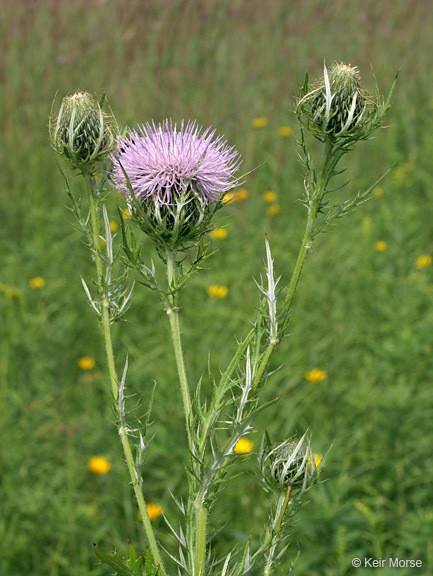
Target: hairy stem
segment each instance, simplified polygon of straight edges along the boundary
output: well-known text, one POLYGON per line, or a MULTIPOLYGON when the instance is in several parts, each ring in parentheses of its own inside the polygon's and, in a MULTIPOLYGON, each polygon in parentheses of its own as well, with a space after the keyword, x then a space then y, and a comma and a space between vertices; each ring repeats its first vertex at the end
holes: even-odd
MULTIPOLYGON (((189 450, 191 455, 195 454, 192 436, 192 408, 189 388, 182 348, 178 304, 178 290, 176 285, 177 273, 176 251, 167 249, 166 254, 167 265, 168 295, 165 300, 166 304, 166 310, 169 320, 176 364, 183 402, 189 450)), ((192 576, 201 576, 204 572, 206 551, 207 510, 204 506, 202 500, 197 494, 194 503, 194 513, 190 518, 192 532, 195 528, 194 549, 190 551, 192 559, 192 576)), ((189 497, 192 501, 196 483, 188 474, 189 490, 189 497)), ((199 473, 196 461, 193 459, 193 468, 199 473)))
POLYGON ((290 499, 292 491, 292 487, 293 486, 289 485, 285 495, 284 500, 282 504, 280 513, 274 528, 273 531, 270 542, 271 547, 264 571, 264 576, 270 576, 273 571, 273 565, 276 548, 278 544, 278 537, 290 499))
POLYGON ((166 309, 169 320, 175 357, 182 397, 183 401, 188 442, 190 453, 193 454, 193 445, 191 428, 192 422, 192 413, 190 394, 185 366, 182 349, 178 304, 178 295, 175 288, 176 278, 176 252, 167 250, 166 254, 167 260, 167 272, 169 291, 170 292, 166 302, 166 309))
POLYGON ((156 541, 147 510, 146 503, 143 494, 140 481, 134 466, 134 460, 125 425, 120 425, 118 430, 124 452, 127 465, 137 502, 143 526, 148 540, 153 562, 159 566, 159 570, 162 576, 166 575, 162 559, 159 552, 158 545, 156 541))
POLYGON ((286 315, 290 312, 293 301, 299 281, 306 256, 312 245, 312 239, 313 225, 319 209, 328 175, 330 162, 332 161, 333 145, 327 142, 316 187, 312 198, 309 203, 307 221, 301 246, 286 296, 285 303, 286 315))
POLYGON ((267 534, 264 542, 260 548, 252 555, 251 559, 252 563, 269 549, 269 555, 264 570, 264 576, 269 576, 272 572, 272 566, 276 547, 278 544, 279 536, 278 536, 285 516, 292 492, 292 487, 290 484, 283 498, 281 494, 279 501, 281 505, 279 516, 277 517, 274 525, 268 527, 267 534))
POLYGON ((194 560, 193 571, 193 576, 201 576, 205 573, 206 551, 207 529, 207 522, 208 510, 202 501, 196 501, 194 505, 195 507, 195 527, 196 531, 194 560))
POLYGON ((104 274, 103 269, 103 263, 101 258, 100 249, 99 224, 97 207, 96 186, 95 181, 93 176, 87 174, 85 176, 88 193, 90 211, 93 251, 97 273, 97 287, 99 295, 102 300, 102 329, 104 337, 106 354, 108 365, 112 392, 114 400, 117 401, 118 395, 118 382, 115 365, 111 334, 107 295, 103 287, 104 274))
POLYGON ((238 348, 229 365, 223 374, 220 382, 215 392, 215 396, 211 405, 212 409, 208 411, 206 419, 201 422, 201 427, 200 438, 198 442, 197 457, 201 460, 203 459, 210 432, 214 418, 214 412, 221 409, 224 396, 227 392, 227 382, 229 382, 234 372, 238 365, 240 359, 245 352, 255 333, 255 328, 252 328, 243 341, 239 343, 238 348))
MULTIPOLYGON (((118 380, 113 351, 107 294, 104 288, 104 279, 103 262, 100 250, 99 225, 97 203, 96 183, 92 175, 84 174, 89 200, 92 241, 97 274, 97 287, 103 304, 102 309, 102 329, 104 337, 106 355, 113 397, 116 403, 118 399, 118 380)), ((126 429, 125 424, 121 423, 118 429, 128 469, 144 527, 154 563, 158 565, 162 576, 166 575, 162 560, 148 514, 146 505, 134 465, 133 456, 126 429)))
MULTIPOLYGON (((284 302, 286 318, 290 314, 294 298, 306 257, 312 245, 314 224, 320 205, 329 170, 330 163, 332 159, 333 150, 333 146, 327 142, 316 187, 313 195, 308 204, 308 212, 306 224, 302 241, 294 269, 284 302)), ((278 338, 271 338, 253 380, 252 388, 256 389, 264 375, 272 355, 278 343, 278 338)))
POLYGON ((283 504, 281 510, 280 515, 277 521, 275 528, 275 532, 278 533, 280 529, 287 509, 290 499, 292 491, 292 485, 289 484, 289 485, 286 492, 283 504))

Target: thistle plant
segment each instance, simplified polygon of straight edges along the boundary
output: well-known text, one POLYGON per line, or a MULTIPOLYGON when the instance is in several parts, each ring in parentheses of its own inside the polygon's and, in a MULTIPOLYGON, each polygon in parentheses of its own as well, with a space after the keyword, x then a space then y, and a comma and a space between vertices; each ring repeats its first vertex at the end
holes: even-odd
MULTIPOLYGON (((337 165, 359 140, 367 139, 380 126, 389 107, 394 84, 386 101, 378 93, 372 98, 363 87, 357 68, 337 63, 310 87, 307 77, 295 111, 301 126, 300 151, 305 170, 303 203, 307 211, 305 229, 295 266, 287 284, 276 277, 270 245, 265 237, 266 266, 264 280, 258 283, 259 296, 253 325, 237 345, 232 359, 220 375, 212 375, 210 396, 200 382, 190 383, 183 355, 179 297, 189 278, 200 271, 204 262, 212 256, 206 234, 212 227, 212 218, 243 179, 237 175, 241 161, 240 154, 212 129, 203 130, 194 122, 175 124, 168 119, 159 124, 149 123, 114 138, 114 118, 102 111, 102 104, 90 95, 77 94, 64 100, 59 113, 49 123, 53 148, 87 180, 87 210, 66 182, 73 209, 95 261, 96 271, 92 289, 83 278, 84 291, 100 322, 104 336, 114 412, 124 454, 149 547, 145 555, 138 554, 130 543, 128 560, 94 547, 98 558, 114 568, 118 576, 172 574, 177 567, 178 574, 241 576, 263 568, 265 576, 276 572, 280 564, 285 573, 291 564, 284 558, 292 535, 293 518, 305 501, 305 494, 313 487, 322 468, 321 457, 313 452, 307 431, 300 439, 279 439, 273 444, 265 430, 257 458, 256 479, 269 498, 268 522, 259 534, 253 533, 246 543, 233 542, 232 550, 221 559, 213 550, 212 511, 225 483, 242 467, 244 450, 249 452, 248 436, 255 431, 255 417, 279 399, 263 402, 273 353, 287 333, 295 295, 305 260, 318 233, 335 220, 350 213, 366 200, 377 182, 367 189, 333 204, 332 193, 349 183, 331 188, 331 181, 344 170, 337 165), (177 544, 177 550, 163 551, 153 531, 142 489, 142 475, 146 451, 152 449, 146 435, 148 422, 128 424, 126 384, 129 359, 120 371, 115 363, 111 331, 113 323, 119 320, 131 304, 135 280, 158 294, 169 323, 184 413, 188 456, 185 465, 188 489, 185 499, 174 496, 180 514, 176 522, 164 515, 167 526, 177 544), (120 210, 121 248, 115 250, 105 200, 112 187, 125 199, 131 218, 125 221, 120 210), (162 275, 144 251, 140 239, 142 232, 150 237, 166 270, 162 275), (324 150, 317 169, 308 148, 306 130, 321 142, 324 150)), ((151 409, 153 395, 150 386, 144 392, 151 409)))

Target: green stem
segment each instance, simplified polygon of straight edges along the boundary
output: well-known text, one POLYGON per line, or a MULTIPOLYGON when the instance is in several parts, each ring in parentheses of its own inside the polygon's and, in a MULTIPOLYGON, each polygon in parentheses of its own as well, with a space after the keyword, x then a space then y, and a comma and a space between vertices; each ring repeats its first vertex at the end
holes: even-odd
MULTIPOLYGON (((314 224, 320 205, 322 198, 330 163, 333 155, 333 145, 327 142, 316 187, 313 196, 308 205, 308 215, 303 238, 284 303, 286 318, 290 312, 305 260, 308 252, 311 248, 313 238, 312 235, 314 224)), ((278 338, 271 338, 266 349, 263 357, 254 378, 252 386, 253 390, 257 388, 263 377, 271 357, 278 343, 278 338)))
POLYGON ((195 546, 194 567, 193 576, 202 576, 205 572, 207 528, 207 521, 208 511, 201 500, 196 500, 195 505, 195 523, 196 533, 195 546))
POLYGON ((211 407, 207 414, 207 418, 201 422, 201 432, 198 444, 197 456, 200 460, 204 458, 204 453, 208 439, 209 433, 214 417, 214 411, 221 406, 224 396, 227 392, 226 384, 232 377, 234 371, 238 365, 240 359, 245 352, 255 333, 255 328, 252 328, 246 337, 238 346, 237 350, 225 372, 223 374, 220 382, 216 389, 214 398, 212 402, 211 407))
POLYGON ((332 160, 333 145, 327 142, 317 183, 314 195, 309 204, 307 221, 301 246, 292 276, 291 280, 285 300, 286 315, 290 312, 292 304, 299 281, 306 256, 312 245, 312 238, 313 226, 322 198, 330 161, 332 160))
POLYGON ((106 355, 108 365, 113 397, 116 402, 118 399, 118 379, 115 366, 114 356, 112 342, 110 320, 109 321, 108 303, 106 302, 106 298, 104 298, 103 308, 102 313, 102 324, 105 343, 106 355))
POLYGON ((310 205, 308 213, 307 221, 301 246, 298 255, 295 266, 284 303, 285 305, 286 313, 289 313, 299 281, 307 253, 311 248, 311 231, 312 225, 316 216, 317 210, 316 203, 313 201, 310 205))
POLYGON ((292 485, 289 484, 285 497, 281 511, 277 523, 275 527, 275 531, 277 534, 280 530, 290 499, 292 491, 292 485))
MULTIPOLYGON (((96 184, 94 178, 89 174, 84 174, 89 200, 91 227, 94 256, 96 262, 97 278, 97 287, 103 303, 102 310, 102 329, 104 337, 106 354, 113 397, 115 402, 118 400, 118 378, 115 364, 111 333, 111 329, 108 306, 108 300, 103 281, 104 279, 103 265, 100 250, 99 225, 97 207, 97 203, 96 184)), ((136 475, 131 447, 124 423, 121 423, 118 430, 127 464, 128 469, 145 531, 149 544, 153 560, 159 567, 161 576, 166 576, 165 570, 148 514, 146 505, 140 485, 136 475)))
POLYGON ((104 336, 106 355, 109 371, 111 387, 114 400, 117 401, 118 397, 118 381, 116 372, 112 342, 107 295, 104 290, 103 283, 104 277, 103 266, 100 251, 101 244, 100 243, 96 190, 96 186, 93 175, 87 174, 85 176, 89 200, 92 236, 93 251, 96 264, 97 274, 97 286, 102 302, 102 329, 104 336))
MULTIPOLYGON (((278 543, 278 535, 283 521, 285 516, 292 492, 292 487, 293 486, 289 485, 285 495, 283 503, 281 507, 281 511, 274 528, 269 528, 266 535, 265 541, 262 545, 253 555, 251 559, 253 561, 262 554, 271 546, 276 538, 278 543)), ((264 576, 269 576, 272 572, 273 554, 270 554, 267 561, 264 572, 264 576)))
POLYGON ((192 418, 192 412, 189 388, 182 349, 179 317, 178 304, 178 295, 175 289, 176 279, 176 251, 167 249, 166 255, 167 257, 167 271, 169 291, 175 290, 168 297, 166 303, 166 309, 169 320, 175 357, 178 375, 183 401, 189 449, 191 454, 193 454, 193 445, 191 428, 192 418))
MULTIPOLYGON (((178 375, 183 401, 188 442, 190 453, 194 455, 191 425, 192 425, 192 407, 190 397, 190 393, 182 349, 179 317, 178 300, 178 291, 176 285, 177 276, 176 251, 167 249, 166 253, 167 263, 167 273, 169 294, 166 300, 166 309, 169 319, 176 363, 178 375)), ((192 552, 193 560, 193 576, 202 576, 205 572, 207 528, 207 521, 208 511, 203 502, 202 496, 199 492, 194 500, 194 510, 193 523, 195 523, 195 546, 192 552)), ((195 482, 189 479, 189 490, 191 500, 195 482)), ((195 460, 193 466, 196 468, 195 460)))
POLYGON ((126 429, 124 425, 119 425, 119 434, 127 464, 128 469, 136 498, 140 515, 142 520, 143 525, 148 541, 153 561, 155 565, 159 566, 159 572, 162 576, 166 576, 166 574, 162 560, 159 552, 158 545, 156 541, 147 510, 146 504, 141 487, 141 484, 137 478, 134 465, 134 461, 126 429))
POLYGON ((281 527, 290 499, 292 491, 292 487, 293 486, 289 485, 284 498, 284 501, 281 508, 280 514, 272 534, 271 539, 269 544, 273 546, 272 553, 269 554, 264 571, 264 576, 269 576, 272 572, 272 566, 274 557, 274 553, 275 549, 273 543, 276 538, 278 539, 278 535, 280 531, 281 527))
POLYGON ((93 176, 86 173, 84 176, 88 194, 90 211, 91 224, 93 251, 97 272, 97 283, 98 289, 102 290, 103 272, 102 262, 100 256, 100 246, 99 229, 97 209, 96 184, 93 176))
POLYGON ((255 375, 252 385, 252 389, 255 390, 261 381, 263 377, 269 362, 272 354, 278 342, 278 338, 271 338, 255 375))

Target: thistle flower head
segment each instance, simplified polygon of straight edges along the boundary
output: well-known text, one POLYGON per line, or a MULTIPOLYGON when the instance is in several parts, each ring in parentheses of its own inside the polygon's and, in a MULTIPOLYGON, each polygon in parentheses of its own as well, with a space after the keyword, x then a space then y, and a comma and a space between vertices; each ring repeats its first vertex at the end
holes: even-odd
POLYGON ((204 204, 219 202, 225 193, 233 188, 238 183, 234 175, 240 163, 239 155, 233 147, 229 147, 221 136, 215 137, 215 130, 209 128, 204 131, 195 122, 181 123, 180 128, 167 119, 158 125, 148 123, 137 130, 129 130, 126 136, 119 140, 119 153, 113 159, 113 179, 119 191, 129 196, 128 178, 136 198, 144 202, 150 200, 161 205, 173 205, 189 185, 204 204))
POLYGON ((330 69, 328 77, 329 91, 327 85, 326 78, 324 78, 319 91, 312 103, 312 110, 314 119, 318 126, 323 128, 328 133, 337 136, 351 130, 356 127, 358 120, 360 120, 365 106, 365 97, 361 88, 359 72, 357 68, 349 65, 341 64, 334 64, 330 69), (327 91, 331 93, 331 101, 329 106, 327 98, 327 91))
POLYGON ((118 141, 119 152, 112 156, 113 166, 112 179, 118 191, 125 196, 132 216, 147 233, 159 244, 179 245, 186 240, 190 240, 205 230, 215 209, 220 206, 224 195, 239 183, 235 175, 241 160, 236 148, 228 146, 222 136, 217 136, 211 128, 204 130, 195 122, 181 123, 180 128, 167 119, 158 125, 148 123, 135 130, 129 130, 125 136, 118 141))
POLYGON ((280 444, 271 447, 263 461, 263 472, 268 484, 286 491, 288 486, 299 487, 304 491, 309 487, 317 469, 319 460, 317 456, 313 454, 308 440, 304 434, 299 442, 295 442, 288 440, 280 444))
POLYGON ((354 138, 361 137, 371 125, 371 120, 376 112, 379 112, 379 104, 374 111, 375 106, 362 86, 358 67, 335 62, 328 71, 325 65, 323 76, 314 83, 310 90, 307 85, 304 87, 305 95, 298 103, 297 112, 302 124, 308 128, 318 139, 323 140, 329 139, 334 140, 350 137, 354 138))
POLYGON ((102 111, 102 107, 95 97, 86 92, 77 92, 72 95, 64 97, 58 113, 51 115, 49 124, 50 138, 53 147, 60 156, 71 162, 74 168, 90 170, 94 163, 105 158, 115 150, 117 133, 115 120, 112 116, 102 111))

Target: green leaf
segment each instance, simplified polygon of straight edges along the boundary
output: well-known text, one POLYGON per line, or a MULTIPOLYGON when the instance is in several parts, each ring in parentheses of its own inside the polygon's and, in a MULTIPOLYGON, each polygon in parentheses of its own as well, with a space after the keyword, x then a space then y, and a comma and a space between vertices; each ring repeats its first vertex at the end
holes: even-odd
POLYGON ((112 567, 116 570, 115 576, 158 576, 159 568, 154 566, 150 550, 148 548, 143 556, 143 554, 137 555, 136 551, 131 542, 128 541, 129 557, 126 561, 123 559, 115 552, 108 554, 104 552, 95 544, 93 546, 95 553, 102 563, 112 567))
POLYGON ((116 576, 142 576, 141 572, 135 572, 129 569, 123 560, 119 556, 116 551, 109 554, 104 552, 94 543, 94 551, 97 556, 101 561, 101 562, 110 566, 116 570, 116 576))
POLYGON ((304 79, 304 83, 301 89, 304 95, 306 95, 308 92, 309 80, 309 76, 308 71, 306 71, 304 79))
POLYGON ((149 549, 147 549, 145 553, 145 573, 144 571, 145 576, 157 576, 157 575, 159 571, 158 567, 154 567, 152 561, 151 553, 149 549))
POLYGON ((126 562, 127 567, 131 569, 132 570, 134 574, 138 574, 141 576, 140 565, 142 564, 143 556, 141 555, 137 557, 136 551, 135 550, 131 542, 128 542, 129 552, 129 558, 126 562))

